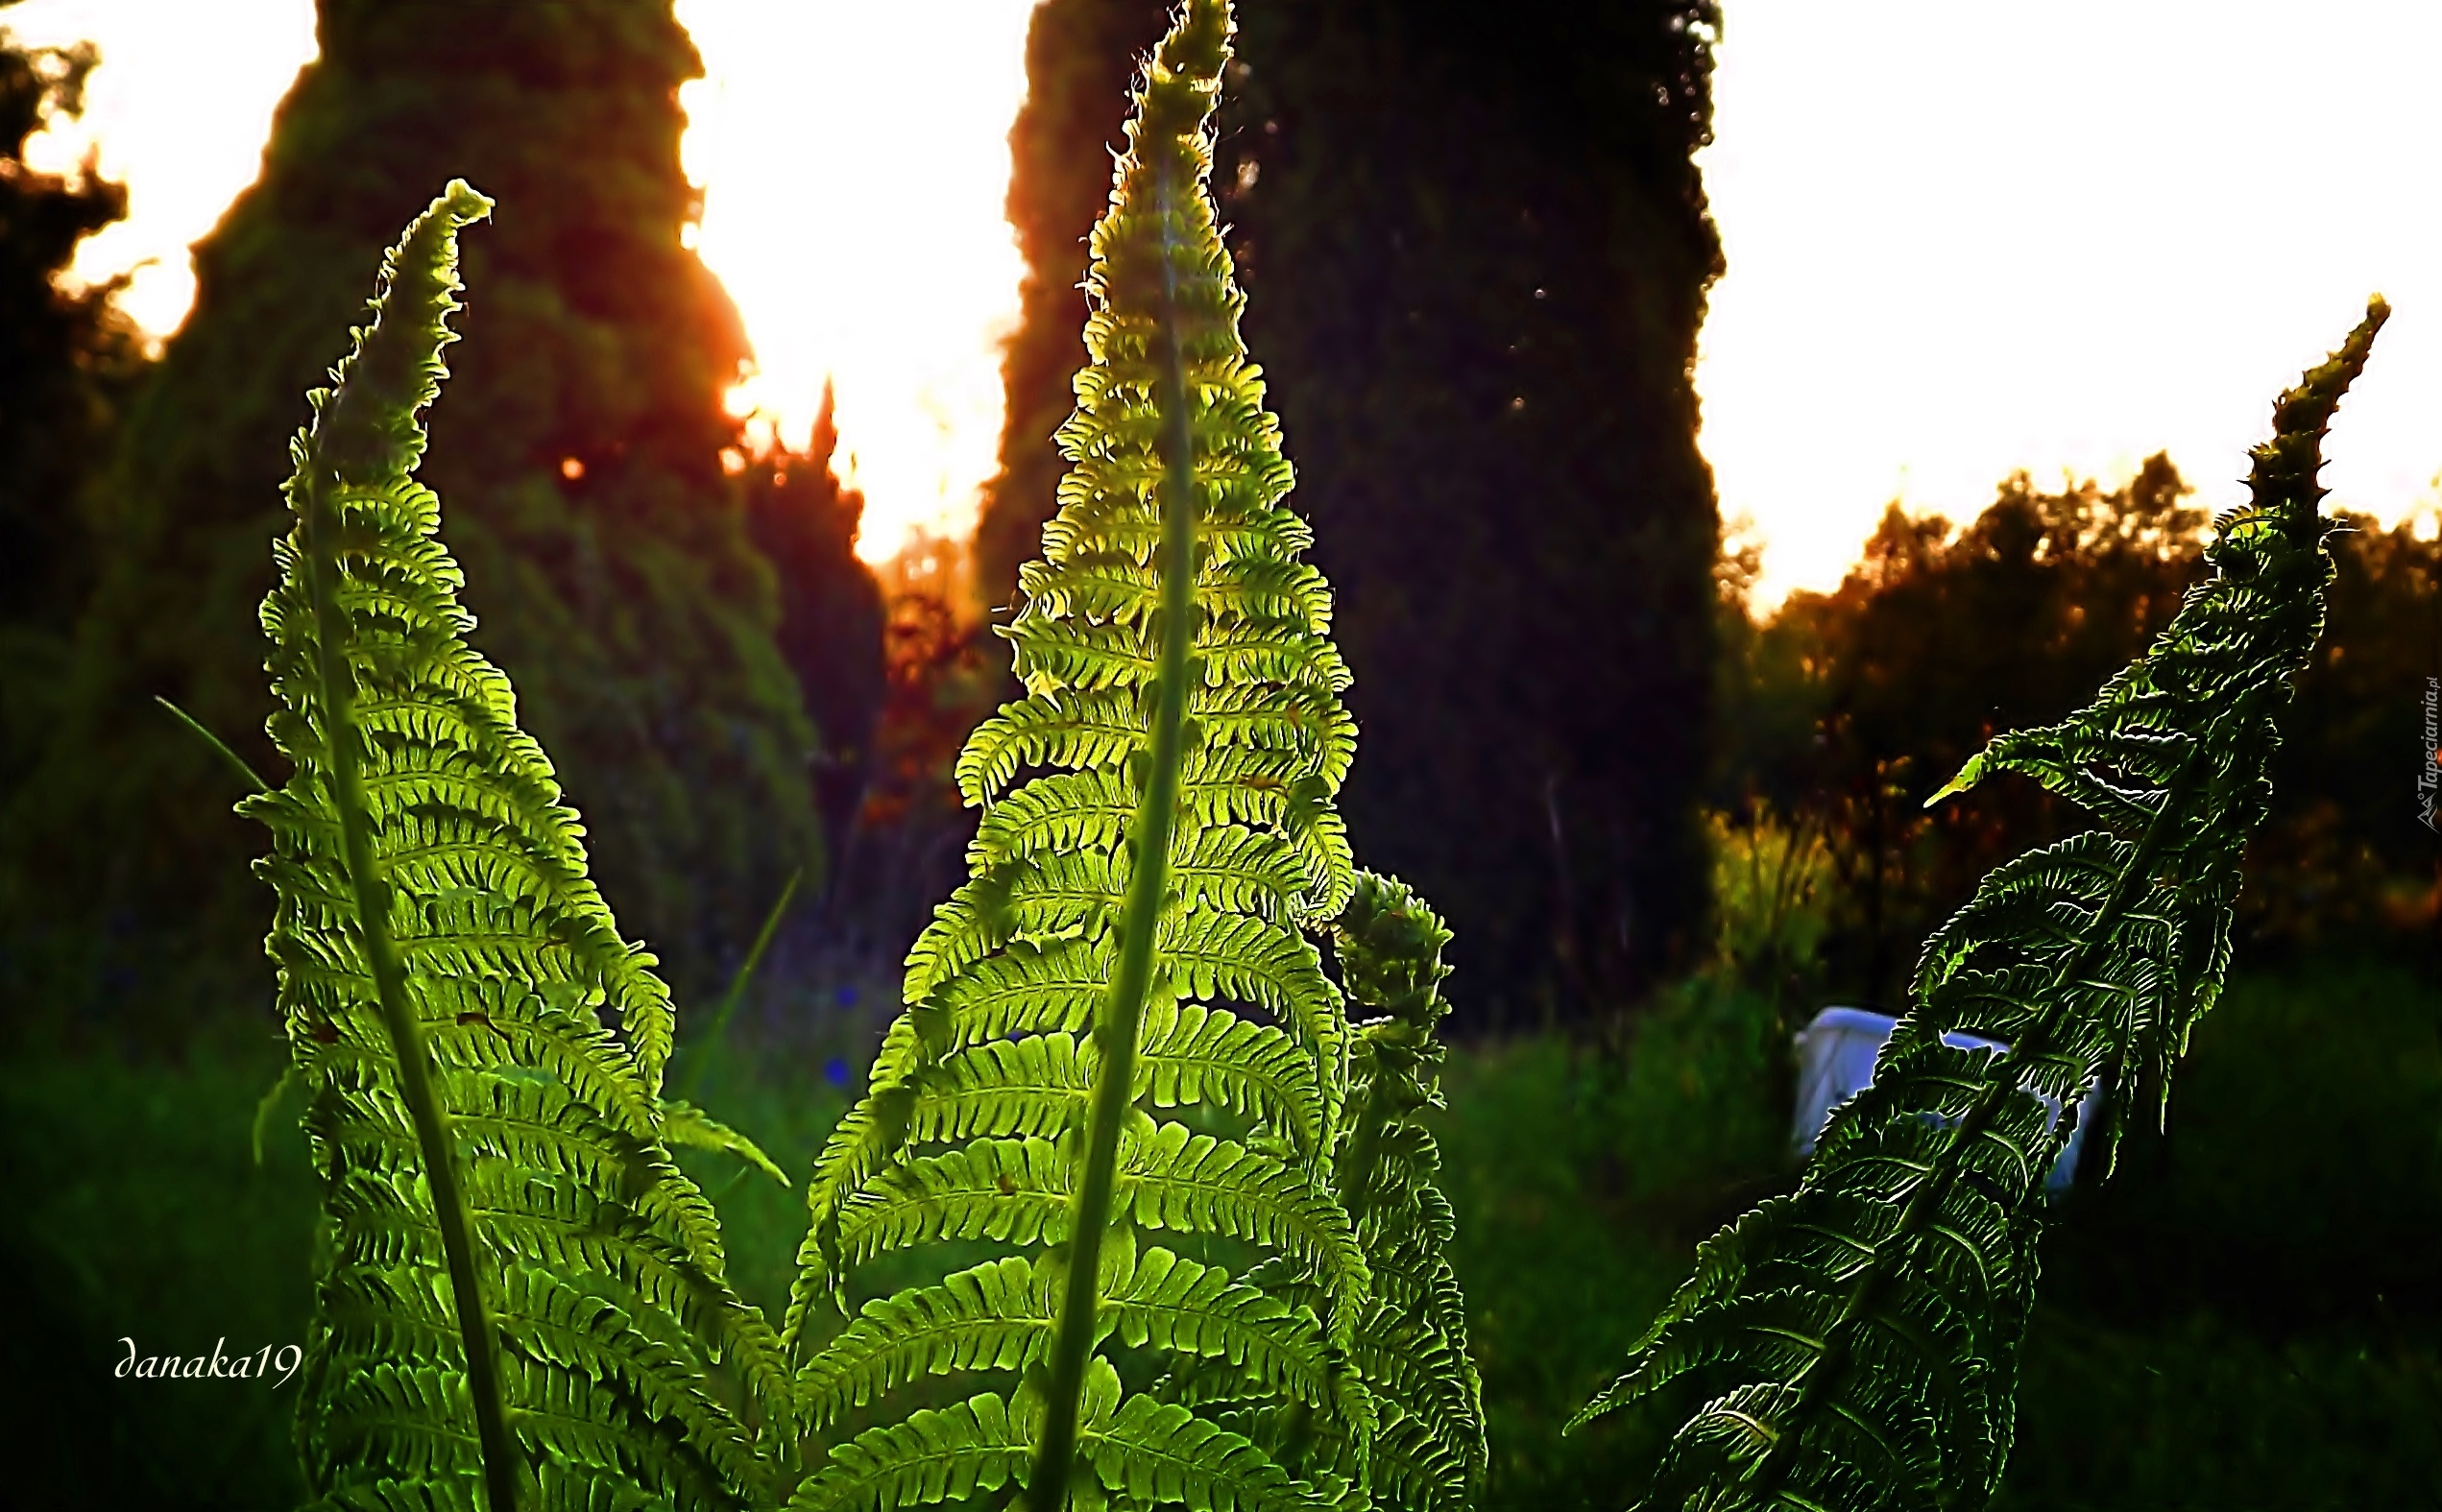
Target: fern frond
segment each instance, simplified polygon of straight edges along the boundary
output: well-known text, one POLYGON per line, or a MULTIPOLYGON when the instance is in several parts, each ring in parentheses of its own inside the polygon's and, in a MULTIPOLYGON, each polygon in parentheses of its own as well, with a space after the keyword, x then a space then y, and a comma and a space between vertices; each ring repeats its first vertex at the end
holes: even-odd
POLYGON ((1239 1143, 1148 1119, 1132 1124, 1122 1143, 1121 1173, 1113 1209, 1142 1227, 1243 1239, 1296 1258, 1320 1275, 1337 1306, 1325 1309, 1341 1341, 1370 1288, 1365 1258, 1345 1212, 1330 1192, 1294 1166, 1239 1143))
MULTIPOLYGON (((1048 1355, 1054 1319, 1053 1293, 1025 1258, 1010 1256, 953 1274, 939 1284, 866 1302, 857 1319, 810 1360, 799 1376, 801 1416, 808 1428, 818 1428, 922 1377, 991 1371, 1022 1372, 1048 1355)), ((1309 1405, 1345 1411, 1342 1380, 1315 1333, 1314 1319, 1214 1267, 1155 1247, 1137 1253, 1132 1244, 1120 1246, 1103 1291, 1100 1328, 1124 1345, 1224 1363, 1244 1380, 1309 1405)))
POLYGON ((668 1144, 737 1156, 785 1187, 791 1185, 786 1175, 753 1140, 714 1119, 689 1102, 670 1098, 662 1104, 661 1135, 668 1144))
POLYGON ((906 1162, 846 1202, 840 1212, 838 1249, 842 1263, 855 1265, 899 1250, 956 1240, 987 1239, 1021 1247, 1068 1237, 1076 1164, 1069 1150, 1045 1139, 982 1139, 956 1149, 906 1162))
POLYGON ((1345 1011, 1312 942, 1291 928, 1252 916, 1200 910, 1164 921, 1158 942, 1173 990, 1188 997, 1228 999, 1258 1008, 1272 1017, 1327 1073, 1326 1090, 1338 1081, 1346 1053, 1345 1011))
POLYGON ((2256 449, 2251 504, 2221 518, 2203 581, 2148 651, 2062 724, 1998 735, 1932 802, 2003 770, 2031 776, 2088 811, 2095 828, 2004 864, 1926 941, 1912 986, 1913 1005, 1880 1056, 1872 1086, 1832 1116, 1798 1191, 1768 1202, 1701 1247, 1696 1271, 1634 1349, 1629 1371, 1577 1418, 1582 1423, 1701 1369, 1723 1387, 1674 1438, 1648 1505, 1672 1507, 1974 1508, 1992 1496, 2009 1449, 2017 1350, 2032 1300, 2041 1187, 2070 1129, 2042 1099, 2071 1106, 2099 1078, 2114 1107, 2099 1145, 2108 1164, 2127 1110, 2161 1101, 2191 1028, 2217 997, 2227 967, 2241 849, 2266 808, 2278 716, 2321 631, 2331 563, 2315 477, 2323 433, 2388 312, 2379 300, 2341 349, 2277 403, 2274 440, 2256 449), (2007 1043, 2007 1052, 1954 1048, 1944 1036, 1963 1032, 2007 1043))
POLYGON ((1016 1371, 1040 1359, 1049 1350, 1053 1312, 1040 1281, 1027 1259, 1011 1256, 953 1274, 938 1285, 911 1289, 865 1303, 858 1318, 805 1365, 798 1375, 799 1407, 808 1428, 819 1428, 923 1376, 995 1370, 1016 1371))
POLYGON ((1280 1133, 1299 1154, 1311 1157, 1322 1148, 1324 1107, 1312 1068, 1312 1054, 1277 1028, 1243 1019, 1224 1010, 1158 999, 1148 1006, 1139 1061, 1142 1092, 1155 1109, 1212 1103, 1280 1133))
POLYGON ((1192 1512, 1316 1512, 1332 1504, 1318 1491, 1295 1480, 1250 1439, 1201 1419, 1183 1406, 1141 1395, 1127 1398, 1106 1421, 1088 1421, 1078 1435, 1081 1451, 1105 1488, 1142 1506, 1180 1505, 1192 1512))
POLYGON ((641 1497, 674 1507, 740 1507, 762 1495, 795 1440, 777 1336, 728 1287, 712 1207, 668 1158, 671 1140, 713 1144, 773 1168, 746 1140, 659 1095, 673 1017, 651 955, 623 941, 587 873, 580 829, 540 748, 519 729, 507 679, 469 648, 459 569, 438 540, 439 500, 410 477, 424 447, 419 411, 437 396, 455 290, 455 237, 489 203, 455 183, 391 251, 369 320, 294 447, 293 531, 274 548, 279 576, 263 608, 277 705, 269 730, 295 768, 285 783, 244 804, 271 831, 272 852, 258 867, 278 899, 270 948, 329 1229, 299 1430, 312 1489, 329 1504, 470 1504, 578 1507, 641 1497))
POLYGON ((1058 442, 1070 463, 1040 561, 1022 569, 1025 605, 1005 630, 1023 695, 975 730, 955 767, 962 796, 981 812, 963 882, 910 948, 902 1003, 862 1098, 818 1158, 786 1337, 810 1415, 869 1409, 927 1378, 929 1391, 990 1386, 960 1408, 862 1435, 808 1484, 812 1505, 952 1496, 1020 1481, 1034 1503, 1177 1500, 1208 1508, 1300 1505, 1355 1495, 1375 1404, 1348 1358, 1375 1301, 1366 1244, 1338 1188, 1352 1042, 1343 1001, 1309 931, 1338 915, 1358 884, 1334 797, 1355 751, 1326 583, 1302 558, 1313 533, 1284 503, 1293 477, 1237 330, 1242 304, 1207 194, 1209 129, 1233 25, 1221 0, 1190 0, 1144 71, 1108 212, 1094 234, 1086 367, 1058 442), (871 1262, 945 1267, 968 1267, 856 1306, 857 1280, 871 1262), (1134 1361, 1196 1388, 1125 1396, 1111 1360, 1134 1361), (1201 1417, 1184 1399, 1210 1387, 1267 1437, 1201 1417), (1153 1233, 1194 1235, 1229 1267, 1137 1244, 1153 1233), (1039 1432, 1029 1468, 1005 1457, 1022 1417, 1039 1432), (1276 1288, 1231 1274, 1242 1257, 1278 1269, 1276 1288))
POLYGON ((1353 1417, 1363 1415, 1369 1404, 1351 1384, 1318 1337, 1313 1315, 1229 1276, 1225 1271, 1153 1246, 1123 1262, 1104 1287, 1101 1313, 1105 1328, 1130 1348, 1152 1346, 1185 1357, 1224 1362, 1246 1383, 1275 1397, 1353 1417))

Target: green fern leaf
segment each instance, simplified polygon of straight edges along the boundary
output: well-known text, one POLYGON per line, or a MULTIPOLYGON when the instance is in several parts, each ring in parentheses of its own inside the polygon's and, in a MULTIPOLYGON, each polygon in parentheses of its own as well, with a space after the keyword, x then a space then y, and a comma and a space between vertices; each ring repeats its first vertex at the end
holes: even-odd
POLYGON ((666 1098, 661 1105, 661 1133, 666 1143, 738 1157, 785 1187, 791 1185, 786 1173, 752 1140, 721 1123, 689 1102, 666 1098))
POLYGON ((1294 1480, 1250 1439, 1202 1420, 1183 1406, 1141 1395, 1128 1398, 1106 1421, 1086 1423, 1078 1437, 1083 1453, 1105 1488, 1141 1506, 1179 1505, 1191 1512, 1307 1512, 1332 1505, 1321 1492, 1294 1480))
POLYGON ((651 956, 623 941, 587 873, 579 828, 540 748, 518 728, 507 680, 468 647, 458 568, 437 540, 439 500, 411 477, 424 447, 419 411, 436 397, 455 299, 455 234, 489 204, 459 182, 412 226, 388 258, 369 320, 295 445, 294 530, 275 547, 279 578, 262 608, 277 704, 270 732, 295 771, 243 808, 270 828, 273 852, 258 865, 278 898, 270 942, 329 1231, 299 1424, 310 1487, 328 1505, 489 1504, 739 1507, 758 1499, 793 1445, 791 1397, 774 1335, 727 1285, 711 1205, 669 1160, 671 1140, 722 1146, 770 1167, 749 1142, 659 1094, 673 1016, 651 956))
MULTIPOLYGON (((938 1285, 911 1289, 866 1303, 855 1320, 800 1372, 800 1411, 807 1426, 818 1428, 921 1378, 991 1370, 1022 1372, 1046 1357, 1056 1312, 1048 1280, 1023 1258, 1010 1256, 953 1274, 938 1285)), ((1124 1244, 1110 1258, 1100 1322, 1103 1332, 1130 1348, 1153 1347, 1183 1356, 1224 1363, 1245 1382, 1329 1411, 1360 1406, 1335 1395, 1344 1383, 1316 1336, 1313 1318, 1211 1266, 1153 1247, 1139 1255, 1124 1244)))
POLYGON ((2098 1077, 2111 1091, 2108 1122, 2093 1143, 2108 1164, 2128 1110, 2162 1101, 2193 1023, 2213 1005, 2227 969, 2242 847, 2266 809, 2278 717, 2319 636, 2332 566, 2315 479, 2323 433, 2388 312, 2379 300, 2342 348, 2276 405, 2274 440, 2256 449, 2250 506, 2222 516, 2202 582, 2151 648, 2064 723, 1997 736, 1933 801, 2001 771, 2029 775, 2089 811, 2095 828, 1995 868, 1969 903, 1926 940, 1913 984, 1913 1004, 1878 1061, 1873 1085, 1834 1115, 1797 1192, 1766 1203, 1702 1246, 1695 1273, 1634 1348, 1629 1371, 1577 1417, 1580 1424, 1701 1370, 1725 1387, 1673 1439, 1648 1505, 1675 1508, 1971 1508, 1996 1487, 2010 1444, 2017 1349, 2032 1301, 2041 1185, 2070 1132, 2042 1099, 2071 1106, 2098 1077), (1962 1032, 2008 1043, 2007 1052, 1953 1047, 1943 1037, 1962 1032))
POLYGON ((1190 0, 1144 72, 1109 209, 1094 236, 1087 366, 1059 441, 1071 466, 1007 636, 1023 694, 974 732, 955 767, 962 796, 981 812, 962 883, 908 953, 902 1002, 861 1098, 817 1158, 786 1336, 810 1421, 885 1407, 898 1393, 985 1390, 842 1445, 800 1492, 805 1506, 906 1504, 1023 1485, 1036 1506, 1175 1503, 1209 1509, 1361 1503, 1379 1404, 1354 1360, 1362 1344, 1417 1352, 1382 1369, 1430 1396, 1413 1414, 1414 1465, 1475 1461, 1472 1380, 1438 1244, 1448 1219, 1401 1108, 1372 1119, 1384 1196, 1375 1245, 1419 1274, 1395 1305, 1376 1296, 1367 1245, 1342 1189, 1355 1038, 1316 938, 1360 886, 1334 799, 1355 751, 1326 583, 1302 558, 1313 533, 1284 503, 1292 476, 1236 327, 1242 304, 1207 196, 1209 127, 1232 31, 1225 3, 1190 0), (933 1279, 858 1302, 859 1284, 880 1261, 933 1279), (1197 1260, 1142 1242, 1155 1233, 1193 1237, 1197 1260))
POLYGON ((1039 1410, 1013 1409, 998 1393, 985 1392, 947 1409, 918 1409, 900 1423, 869 1429, 832 1450, 829 1463, 802 1484, 789 1504, 792 1512, 852 1512, 969 1500, 979 1493, 997 1492, 1016 1481, 1022 1483, 1039 1433, 1039 1410))
POLYGON ((938 1285, 910 1289, 864 1304, 858 1317, 798 1373, 799 1408, 808 1427, 820 1428, 924 1376, 991 1370, 1015 1371, 1037 1362, 1049 1351, 1053 1310, 1031 1263, 1013 1255, 953 1274, 938 1285))

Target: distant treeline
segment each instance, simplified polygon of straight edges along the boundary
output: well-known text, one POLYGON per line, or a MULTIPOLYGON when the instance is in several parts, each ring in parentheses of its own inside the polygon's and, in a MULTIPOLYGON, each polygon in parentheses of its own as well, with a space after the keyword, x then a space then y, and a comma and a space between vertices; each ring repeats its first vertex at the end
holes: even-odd
MULTIPOLYGON (((1967 527, 1890 508, 1837 590, 1796 593, 1759 626, 1743 610, 1756 556, 1733 554, 1723 565, 1722 740, 1715 757, 1711 802, 1745 818, 1797 824, 1828 842, 1837 886, 1814 996, 1887 1007, 1901 1003, 1918 943, 2001 859, 2060 836, 2067 809, 2030 781, 1990 782, 1927 811, 1922 805, 1996 731, 2062 719, 2166 624, 2186 588, 2198 580, 2210 521, 2166 456, 2155 456, 2120 490, 2087 484, 2046 494, 2019 473, 1967 527)), ((2442 542, 2346 516, 2332 543, 2337 570, 2325 636, 2283 726, 2270 816, 2249 850, 2239 948, 2260 963, 2304 944, 2430 941, 2442 917, 2442 852, 2417 805, 2426 680, 2442 667, 2442 542)))

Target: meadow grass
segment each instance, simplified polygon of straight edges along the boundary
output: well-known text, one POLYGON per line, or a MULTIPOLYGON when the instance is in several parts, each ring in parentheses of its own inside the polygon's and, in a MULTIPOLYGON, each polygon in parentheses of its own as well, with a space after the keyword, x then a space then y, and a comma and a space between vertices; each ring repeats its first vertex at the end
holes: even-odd
MULTIPOLYGON (((2397 965, 2338 955, 2243 974, 2197 1035, 2165 1137, 2136 1136, 2113 1183, 2073 1193, 2059 1207, 2024 1361, 2018 1448, 1999 1506, 2010 1510, 2442 1505, 2442 1000, 2428 976, 2397 965)), ((24 1304, 7 1338, 28 1505, 268 1508, 302 1500, 287 1434, 295 1382, 115 1380, 129 1335, 146 1355, 303 1341, 315 1200, 293 1111, 274 1119, 260 1167, 249 1149, 255 1103, 278 1077, 282 1050, 268 1033, 204 1044, 176 1064, 32 1051, 0 1068, 0 1108, 16 1133, 5 1160, 19 1199, 0 1225, 0 1255, 24 1304)), ((1769 1010, 1744 995, 1691 986, 1663 996, 1619 1047, 1589 1047, 1540 1035, 1455 1051, 1439 1128, 1494 1454, 1485 1511, 1625 1507, 1685 1402, 1666 1401, 1563 1440, 1558 1428, 1612 1372, 1710 1230, 1786 1180, 1786 1068, 1769 1010)), ((708 1068, 702 1101, 768 1150, 797 1183, 853 1092, 861 1024, 844 1020, 784 1049, 740 1042, 708 1068)), ((684 1157, 719 1205, 739 1290, 769 1309, 784 1302, 803 1224, 803 1197, 729 1159, 684 1157)))

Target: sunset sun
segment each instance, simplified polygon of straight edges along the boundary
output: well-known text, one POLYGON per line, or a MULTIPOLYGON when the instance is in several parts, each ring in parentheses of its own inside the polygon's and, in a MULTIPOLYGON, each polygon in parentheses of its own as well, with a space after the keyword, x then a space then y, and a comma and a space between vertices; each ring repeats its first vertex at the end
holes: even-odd
POLYGON ((1024 41, 1032 0, 958 0, 955 4, 747 8, 718 0, 681 0, 677 10, 704 57, 708 76, 684 87, 687 171, 707 192, 696 246, 745 314, 756 372, 733 397, 733 410, 791 446, 805 444, 828 379, 834 387, 842 475, 867 496, 859 555, 877 564, 899 552, 913 532, 960 538, 972 528, 979 487, 994 472, 1003 407, 999 346, 1014 323, 1023 264, 1002 208, 1010 168, 1005 135, 1025 94, 1024 41))
MULTIPOLYGON (((972 529, 979 487, 994 473, 1003 407, 999 348, 1015 321, 1023 264, 1003 209, 1009 175, 1007 132, 1026 92, 1025 37, 1034 0, 942 0, 896 5, 744 5, 733 0, 678 0, 677 12, 703 57, 706 76, 683 86, 685 169, 705 193, 702 222, 686 233, 738 305, 754 353, 753 372, 730 399, 754 440, 804 444, 829 380, 835 392, 839 472, 866 495, 858 555, 877 564, 900 552, 914 533, 960 539, 972 529)), ((254 176, 274 108, 315 49, 313 0, 270 0, 214 9, 113 0, 31 0, 5 12, 6 26, 32 42, 98 41, 104 61, 89 86, 85 117, 35 142, 41 166, 64 169, 97 147, 102 170, 131 183, 131 218, 87 242, 75 271, 95 280, 134 269, 126 306, 150 332, 166 337, 183 319, 195 286, 185 251, 254 176)))

